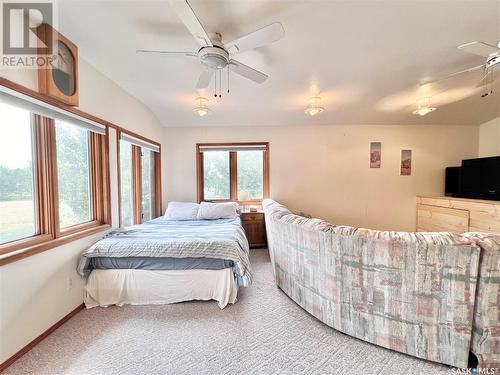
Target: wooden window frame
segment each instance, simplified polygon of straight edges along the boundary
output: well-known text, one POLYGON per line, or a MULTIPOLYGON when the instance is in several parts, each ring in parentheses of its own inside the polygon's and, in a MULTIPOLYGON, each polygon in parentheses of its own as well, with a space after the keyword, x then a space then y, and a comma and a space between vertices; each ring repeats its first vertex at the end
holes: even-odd
MULTIPOLYGON (((61 227, 59 217, 59 202, 58 187, 57 164, 57 156, 55 151, 56 145, 55 140, 52 145, 54 151, 53 156, 54 180, 53 185, 54 189, 53 196, 53 200, 55 221, 58 225, 55 226, 55 238, 76 233, 104 224, 110 224, 110 205, 109 172, 109 139, 108 130, 106 127, 106 134, 103 135, 88 131, 89 176, 90 180, 90 220, 65 227, 61 227)), ((55 125, 55 121, 51 119, 47 119, 51 122, 55 125)))
MULTIPOLYGON (((121 133, 127 134, 131 136, 160 147, 158 152, 153 152, 154 172, 154 195, 155 199, 154 203, 153 218, 159 217, 163 214, 162 209, 162 196, 161 173, 161 144, 132 132, 120 128, 117 132, 117 152, 118 186, 119 226, 122 227, 121 192, 121 179, 120 156, 120 149, 121 133)), ((132 187, 133 225, 141 224, 143 222, 142 217, 142 162, 141 147, 131 144, 132 150, 132 187)))
POLYGON ((264 199, 269 198, 270 185, 269 170, 269 142, 235 142, 231 143, 196 143, 196 168, 197 190, 197 201, 224 202, 233 201, 243 205, 261 204, 264 199), (230 175, 230 199, 205 200, 204 195, 204 166, 203 153, 200 149, 207 146, 224 147, 251 146, 256 146, 258 145, 264 145, 265 149, 263 152, 263 198, 261 199, 240 201, 238 198, 237 173, 237 151, 229 151, 230 175))
MULTIPOLYGON (((107 129, 105 135, 89 132, 89 169, 91 184, 91 220, 86 222, 60 229, 56 144, 55 123, 53 119, 31 114, 34 151, 34 184, 36 233, 29 237, 18 239, 0 244, 0 256, 19 251, 33 254, 70 241, 80 237, 80 234, 90 234, 109 227, 111 213, 110 209, 109 170, 109 139, 107 129)), ((4 263, 4 258, 0 258, 0 265, 4 263)))
POLYGON ((0 77, 0 85, 17 91, 21 93, 102 124, 106 127, 105 134, 99 134, 89 131, 89 163, 90 169, 92 220, 65 228, 60 228, 57 186, 58 182, 57 169, 55 123, 53 119, 37 115, 31 115, 32 125, 32 139, 34 160, 34 164, 35 235, 14 240, 0 244, 0 266, 8 264, 110 228, 111 220, 109 153, 109 123, 64 104, 6 79, 0 77))
MULTIPOLYGON (((110 172, 109 163, 109 128, 115 129, 118 145, 117 150, 119 155, 119 146, 120 132, 125 132, 133 137, 147 141, 160 147, 160 153, 155 153, 155 207, 157 216, 162 215, 161 172, 161 145, 140 135, 125 129, 113 123, 102 119, 61 102, 56 99, 4 78, 0 76, 0 85, 73 114, 105 126, 106 133, 101 140, 101 154, 97 158, 100 162, 95 163, 96 167, 102 170, 102 188, 99 192, 99 198, 93 202, 93 207, 97 210, 95 222, 75 226, 72 231, 64 231, 59 237, 55 236, 56 228, 54 204, 54 192, 52 179, 57 171, 54 167, 55 148, 41 147, 36 143, 35 185, 36 189, 43 189, 43 193, 37 193, 35 204, 37 208, 36 224, 40 230, 37 235, 0 244, 0 266, 8 264, 94 234, 111 228, 110 172)), ((45 131, 41 135, 36 137, 44 145, 51 144, 51 136, 55 140, 55 132, 45 131)), ((120 173, 118 157, 118 182, 119 195, 118 200, 120 220, 121 220, 120 173)))

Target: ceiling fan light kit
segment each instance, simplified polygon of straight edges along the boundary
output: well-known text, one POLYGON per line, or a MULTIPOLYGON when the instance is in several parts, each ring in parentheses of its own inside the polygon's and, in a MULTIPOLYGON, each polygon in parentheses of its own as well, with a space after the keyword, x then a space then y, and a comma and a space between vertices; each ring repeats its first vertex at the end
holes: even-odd
MULTIPOLYGON (((486 67, 486 69, 488 69, 492 68, 497 65, 500 64, 500 54, 496 54, 498 55, 492 56, 487 60, 486 67)), ((500 42, 499 43, 500 45, 500 42)))
POLYGON ((199 61, 205 68, 215 70, 220 70, 225 68, 229 63, 230 59, 228 51, 225 50, 222 44, 222 38, 220 33, 214 33, 211 37, 212 45, 208 46, 203 46, 198 50, 197 56, 199 61))
POLYGON ((203 97, 197 97, 196 99, 197 105, 193 110, 193 111, 197 116, 202 117, 206 116, 207 115, 211 112, 209 108, 208 108, 206 104, 208 101, 208 99, 203 97))
POLYGON ((432 107, 430 105, 430 98, 423 98, 417 101, 418 105, 418 109, 412 112, 415 115, 424 116, 436 110, 438 108, 432 107))
POLYGON ((309 105, 305 108, 304 113, 312 117, 321 113, 324 111, 324 108, 319 105, 319 103, 321 100, 321 98, 317 96, 309 98, 309 105))
POLYGON ((229 54, 223 49, 214 45, 213 47, 208 47, 202 48, 198 54, 199 60, 201 64, 207 68, 215 70, 220 70, 225 68, 229 63, 229 54))

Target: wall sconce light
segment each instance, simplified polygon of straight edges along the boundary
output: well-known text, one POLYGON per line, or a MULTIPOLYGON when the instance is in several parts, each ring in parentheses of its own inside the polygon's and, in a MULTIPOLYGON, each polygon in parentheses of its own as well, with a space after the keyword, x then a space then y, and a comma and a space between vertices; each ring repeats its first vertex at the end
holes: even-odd
POLYGON ((196 99, 197 105, 194 109, 193 107, 193 111, 197 116, 202 117, 207 116, 205 115, 209 114, 210 110, 206 105, 206 104, 208 101, 208 99, 203 97, 197 97, 196 99))
POLYGON ((310 116, 314 116, 324 111, 324 108, 319 105, 319 103, 321 100, 321 98, 317 96, 309 98, 309 105, 305 108, 304 113, 310 116))
POLYGON ((417 101, 418 107, 418 109, 412 112, 415 115, 424 116, 436 110, 438 108, 432 107, 430 105, 430 97, 425 97, 427 98, 422 98, 417 101))

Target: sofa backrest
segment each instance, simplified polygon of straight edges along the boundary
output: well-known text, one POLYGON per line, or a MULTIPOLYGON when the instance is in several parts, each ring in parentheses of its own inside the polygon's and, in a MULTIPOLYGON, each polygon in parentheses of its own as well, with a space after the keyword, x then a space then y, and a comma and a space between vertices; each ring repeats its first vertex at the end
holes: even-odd
POLYGON ((277 284, 282 290, 307 311, 332 327, 355 337, 392 349, 437 362, 463 367, 467 365, 471 336, 480 250, 472 239, 450 233, 420 233, 380 231, 333 225, 323 220, 304 218, 293 214, 283 206, 271 200, 265 200, 263 204, 265 212, 268 242, 277 284))

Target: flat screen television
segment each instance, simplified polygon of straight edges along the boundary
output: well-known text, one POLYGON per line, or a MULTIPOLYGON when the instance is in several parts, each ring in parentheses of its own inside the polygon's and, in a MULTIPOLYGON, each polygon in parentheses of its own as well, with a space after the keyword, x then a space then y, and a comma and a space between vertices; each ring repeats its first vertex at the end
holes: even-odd
POLYGON ((462 160, 462 164, 460 178, 460 197, 467 198, 494 200, 500 200, 500 156, 492 157, 462 160))

